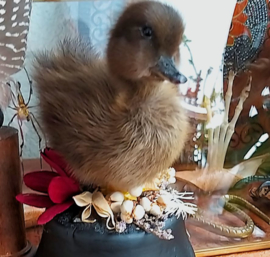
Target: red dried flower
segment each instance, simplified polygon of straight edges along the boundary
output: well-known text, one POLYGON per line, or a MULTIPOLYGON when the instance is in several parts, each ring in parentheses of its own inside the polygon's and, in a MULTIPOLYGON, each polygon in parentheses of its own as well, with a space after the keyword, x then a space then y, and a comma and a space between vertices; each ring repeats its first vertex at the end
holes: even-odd
POLYGON ((31 193, 27 194, 23 194, 17 195, 16 199, 21 203, 40 208, 46 208, 46 210, 39 218, 37 223, 41 225, 46 223, 53 219, 56 215, 62 213, 75 203, 72 197, 80 193, 81 192, 80 187, 77 181, 70 177, 70 170, 67 164, 60 155, 51 149, 47 148, 41 153, 42 158, 52 167, 54 171, 37 171, 29 173, 24 176, 24 181, 26 186, 35 191, 40 192, 37 194, 31 193))

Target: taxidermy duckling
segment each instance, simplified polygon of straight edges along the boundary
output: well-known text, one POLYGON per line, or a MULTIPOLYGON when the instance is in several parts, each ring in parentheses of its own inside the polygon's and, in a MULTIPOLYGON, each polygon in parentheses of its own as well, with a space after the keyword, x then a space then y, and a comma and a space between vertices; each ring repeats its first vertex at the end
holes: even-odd
POLYGON ((34 78, 40 102, 40 116, 50 147, 62 154, 72 169, 75 177, 84 185, 96 184, 102 187, 108 186, 117 189, 129 191, 135 187, 142 186, 153 181, 159 173, 170 167, 179 156, 186 140, 188 127, 188 121, 185 113, 181 105, 181 98, 178 92, 178 83, 186 83, 186 78, 177 70, 174 60, 179 58, 179 46, 182 39, 184 28, 182 18, 172 7, 153 1, 146 1, 133 4, 126 8, 111 31, 105 60, 99 57, 91 46, 80 39, 64 39, 57 51, 38 55, 35 63, 34 78))

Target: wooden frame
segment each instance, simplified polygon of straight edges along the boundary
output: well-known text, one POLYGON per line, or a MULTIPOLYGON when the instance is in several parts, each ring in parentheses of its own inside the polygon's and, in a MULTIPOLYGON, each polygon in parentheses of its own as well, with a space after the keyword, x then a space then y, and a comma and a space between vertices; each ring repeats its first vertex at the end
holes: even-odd
POLYGON ((269 249, 269 241, 265 241, 267 242, 261 242, 255 243, 251 245, 243 245, 237 244, 233 246, 229 247, 217 248, 212 248, 195 251, 196 257, 205 257, 216 256, 239 253, 246 252, 257 251, 262 250, 269 249))

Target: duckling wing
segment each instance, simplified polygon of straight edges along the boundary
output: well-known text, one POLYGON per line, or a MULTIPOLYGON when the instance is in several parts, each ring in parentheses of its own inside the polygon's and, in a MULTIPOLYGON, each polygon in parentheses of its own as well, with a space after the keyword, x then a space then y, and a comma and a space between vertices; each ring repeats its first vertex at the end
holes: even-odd
MULTIPOLYGON (((42 53, 36 56, 34 78, 40 101, 40 106, 44 118, 47 111, 45 104, 48 109, 51 104, 50 111, 59 112, 67 114, 75 108, 78 112, 85 110, 83 113, 92 114, 101 114, 104 110, 114 99, 117 91, 115 87, 109 83, 109 78, 107 74, 105 63, 100 58, 91 45, 80 39, 65 39, 60 43, 59 48, 54 51, 42 53), (63 106, 68 109, 63 110, 63 106)), ((71 113, 73 121, 75 117, 75 113, 71 113)), ((54 113, 49 113, 51 117, 54 113)))

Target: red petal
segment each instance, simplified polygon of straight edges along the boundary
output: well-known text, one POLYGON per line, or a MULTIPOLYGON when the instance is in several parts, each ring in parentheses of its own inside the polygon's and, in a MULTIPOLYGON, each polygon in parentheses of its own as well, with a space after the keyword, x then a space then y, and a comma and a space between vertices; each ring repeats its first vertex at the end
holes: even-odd
POLYGON ((38 225, 43 225, 47 223, 52 220, 55 216, 63 212, 73 205, 74 203, 74 201, 70 200, 72 201, 70 201, 60 204, 55 205, 47 209, 44 213, 40 215, 37 222, 38 222, 38 225))
POLYGON ((67 177, 55 177, 51 182, 48 189, 48 193, 50 198, 54 203, 59 204, 64 202, 70 198, 71 197, 79 193, 80 191, 80 189, 78 183, 72 179, 67 177))
POLYGON ((24 177, 24 182, 26 186, 35 191, 41 192, 44 193, 48 193, 48 189, 49 185, 53 178, 57 177, 55 176, 59 176, 57 173, 49 171, 37 171, 26 174, 24 177))
POLYGON ((66 169, 68 166, 67 162, 65 161, 63 156, 62 156, 58 153, 52 149, 48 148, 45 148, 44 153, 47 157, 58 165, 62 170, 66 170, 66 169))
POLYGON ((20 194, 16 196, 17 201, 21 202, 21 203, 29 205, 34 207, 41 208, 48 208, 54 205, 54 204, 47 195, 28 194, 27 194, 20 194))
POLYGON ((41 152, 41 155, 44 160, 61 176, 68 176, 67 172, 66 171, 67 165, 66 163, 60 155, 53 150, 48 148, 45 148, 43 152, 41 152))

